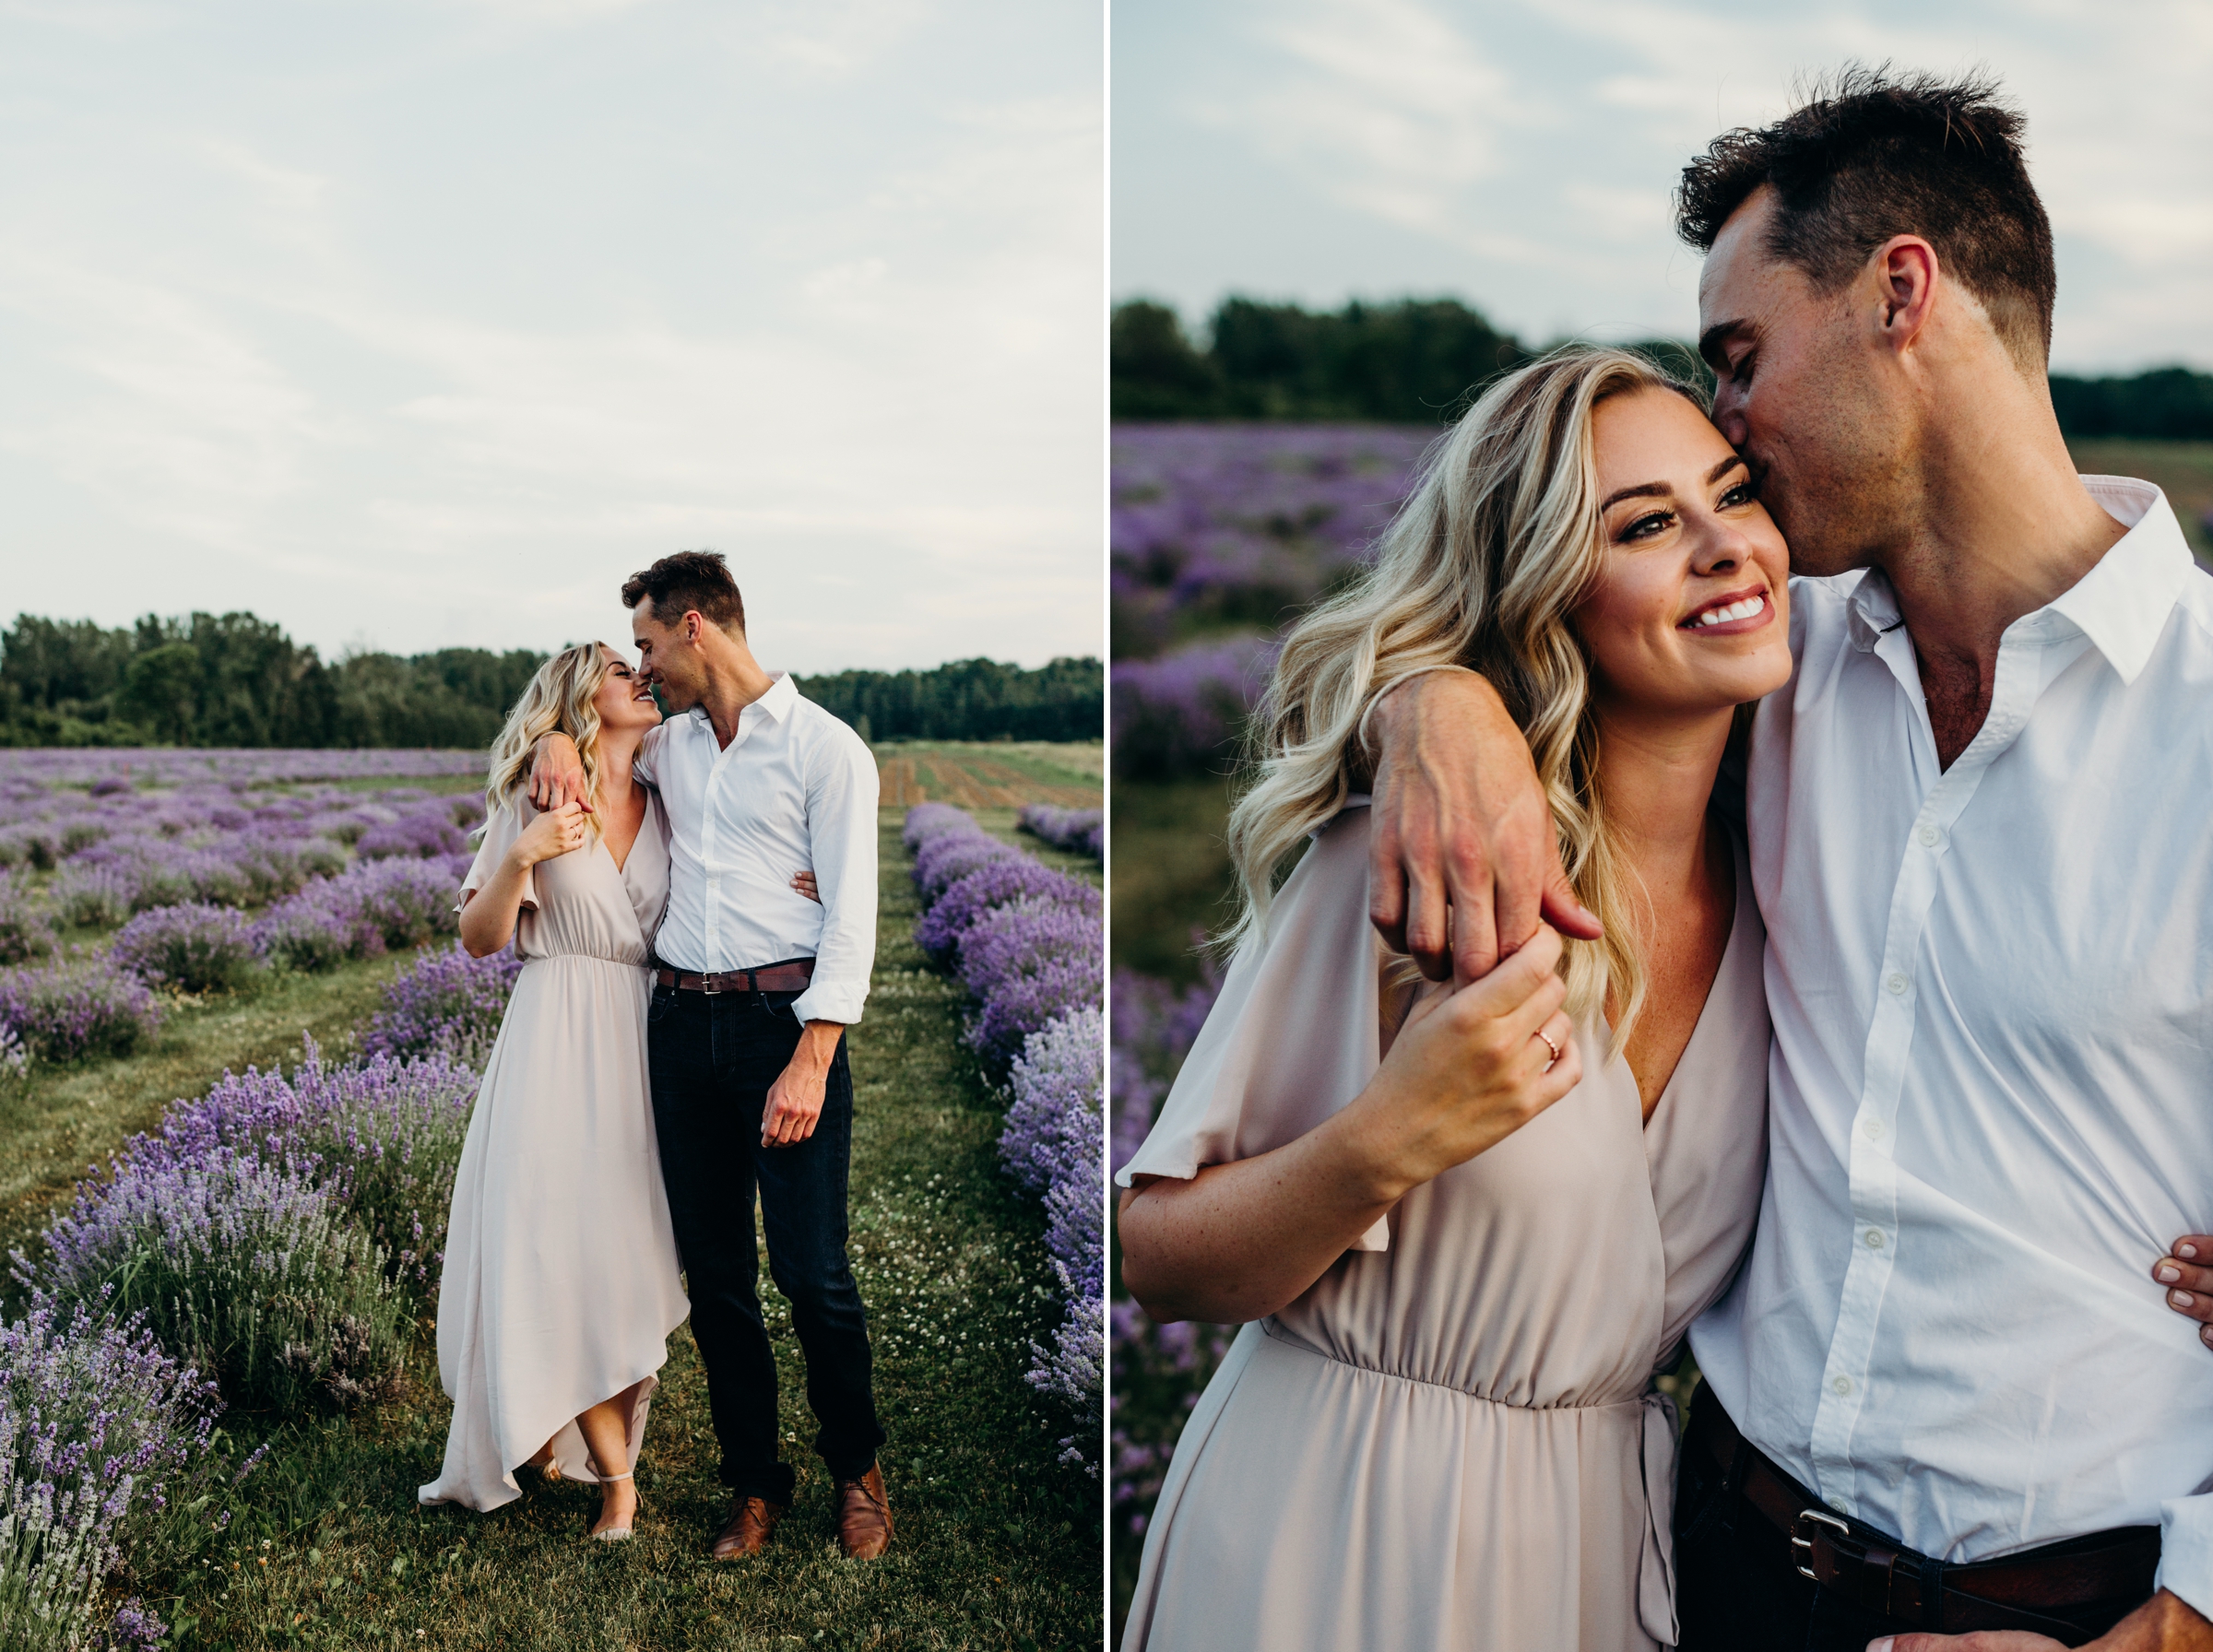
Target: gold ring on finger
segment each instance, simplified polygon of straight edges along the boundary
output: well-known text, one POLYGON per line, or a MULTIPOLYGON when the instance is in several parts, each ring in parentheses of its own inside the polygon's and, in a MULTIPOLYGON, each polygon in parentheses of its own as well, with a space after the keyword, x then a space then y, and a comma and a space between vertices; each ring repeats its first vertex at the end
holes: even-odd
POLYGON ((1545 1045, 1550 1057, 1544 1070, 1548 1072, 1557 1062, 1562 1053, 1560 1047, 1541 1029, 1534 1033, 1545 1045))

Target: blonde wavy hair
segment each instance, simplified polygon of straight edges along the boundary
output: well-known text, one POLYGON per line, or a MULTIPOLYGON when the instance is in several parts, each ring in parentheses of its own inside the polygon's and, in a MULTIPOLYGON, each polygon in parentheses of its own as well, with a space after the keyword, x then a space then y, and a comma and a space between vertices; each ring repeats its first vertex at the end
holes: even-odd
POLYGON ((1569 620, 1598 574, 1604 546, 1593 451, 1593 408, 1608 396, 1651 388, 1682 395, 1705 410, 1702 393, 1629 350, 1573 345, 1497 381, 1425 456, 1413 490, 1380 539, 1373 565, 1347 588, 1310 610, 1290 630, 1249 731, 1244 784, 1226 830, 1242 891, 1241 914, 1223 940, 1237 947, 1264 934, 1278 873, 1308 833, 1334 816, 1374 762, 1359 738, 1364 711, 1410 676, 1442 665, 1469 667, 1489 679, 1526 737, 1553 814, 1567 878, 1605 928, 1600 942, 1569 942, 1564 963, 1569 1014, 1583 1021, 1615 1004, 1615 1048, 1624 1043, 1646 995, 1645 969, 1631 941, 1643 893, 1617 851, 1597 780, 1598 737, 1588 655, 1569 620))
MULTIPOLYGON (((574 645, 552 656, 541 666, 525 689, 491 748, 486 793, 488 811, 512 796, 522 785, 538 739, 551 731, 568 735, 577 749, 589 796, 596 796, 598 780, 598 739, 602 722, 593 702, 611 667, 603 644, 596 642, 574 645)), ((586 814, 586 832, 598 833, 597 814, 586 814)))

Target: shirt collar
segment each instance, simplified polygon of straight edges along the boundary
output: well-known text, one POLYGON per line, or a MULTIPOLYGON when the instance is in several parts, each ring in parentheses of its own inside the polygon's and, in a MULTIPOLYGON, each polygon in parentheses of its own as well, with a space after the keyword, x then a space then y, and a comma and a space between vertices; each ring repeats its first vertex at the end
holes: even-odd
MULTIPOLYGON (((2195 562, 2172 508, 2159 488, 2148 482, 2115 477, 2086 476, 2080 478, 2094 501, 2127 530, 2081 580, 2041 611, 2067 620, 2097 647, 2124 682, 2132 682, 2147 664, 2195 562)), ((1897 627, 1901 619, 1894 590, 1880 570, 1869 570, 1849 597, 1848 630, 1855 649, 1872 652, 1882 635, 1897 627)))
POLYGON ((2130 478, 2097 476, 2081 478, 2096 502, 2128 529, 2092 570, 2049 608, 2077 626, 2101 653, 2124 682, 2132 682, 2145 667, 2195 563, 2171 505, 2157 486, 2130 478))

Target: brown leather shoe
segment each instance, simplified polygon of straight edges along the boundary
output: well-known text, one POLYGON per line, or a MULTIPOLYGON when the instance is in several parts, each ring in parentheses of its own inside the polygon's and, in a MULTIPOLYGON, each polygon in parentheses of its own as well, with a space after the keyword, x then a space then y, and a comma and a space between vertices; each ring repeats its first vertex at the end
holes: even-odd
POLYGON ((786 1508, 761 1496, 748 1496, 739 1499, 728 1520, 711 1548, 711 1558, 717 1561, 740 1559, 757 1554, 765 1546, 786 1508))
POLYGON ((838 1535, 846 1557, 853 1559, 873 1559, 882 1555, 892 1538, 892 1519, 879 1466, 872 1466, 864 1477, 857 1480, 841 1480, 835 1482, 838 1535))

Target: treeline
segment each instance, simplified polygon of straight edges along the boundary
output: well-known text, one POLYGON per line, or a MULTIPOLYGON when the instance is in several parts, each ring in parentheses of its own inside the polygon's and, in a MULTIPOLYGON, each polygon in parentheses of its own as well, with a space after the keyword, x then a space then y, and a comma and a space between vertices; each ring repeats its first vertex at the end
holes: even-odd
POLYGON ((978 658, 950 663, 929 670, 889 672, 857 670, 799 678, 799 690, 871 739, 951 739, 1095 740, 1104 738, 1105 674, 1100 659, 1061 657, 1034 670, 978 658))
MULTIPOLYGON (((331 663, 249 612, 164 619, 149 615, 127 629, 21 615, 0 636, 0 746, 141 746, 284 748, 487 748, 545 655, 527 650, 446 649, 408 656, 362 652, 331 663)), ((870 738, 1093 739, 1103 738, 1104 678, 1098 659, 1061 659, 1035 671, 976 658, 919 672, 854 671, 801 679, 802 690, 870 738)))
POLYGON ((149 615, 124 630, 21 614, 0 636, 0 745, 299 748, 486 747, 544 655, 527 650, 447 649, 409 656, 366 652, 326 664, 312 645, 296 644, 280 627, 245 612, 165 619, 149 615))
MULTIPOLYGON (((1215 309, 1201 349, 1168 307, 1143 299, 1123 302, 1113 311, 1110 365, 1114 418, 1135 420, 1248 419, 1437 423, 1463 407, 1473 392, 1499 373, 1534 359, 1538 351, 1492 326, 1481 313, 1450 298, 1348 304, 1337 312, 1319 312, 1232 296, 1215 309)), ((2085 379, 2055 374, 2050 382, 2061 426, 2066 435, 2213 441, 2213 376, 2176 366, 2124 378, 2085 379)), ((1710 384, 1710 375, 1689 347, 1678 341, 1658 340, 1633 345, 1683 374, 1710 384)))

